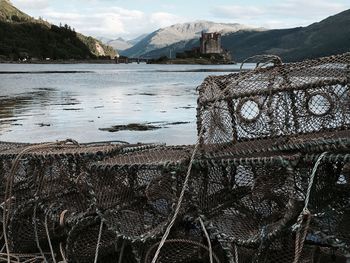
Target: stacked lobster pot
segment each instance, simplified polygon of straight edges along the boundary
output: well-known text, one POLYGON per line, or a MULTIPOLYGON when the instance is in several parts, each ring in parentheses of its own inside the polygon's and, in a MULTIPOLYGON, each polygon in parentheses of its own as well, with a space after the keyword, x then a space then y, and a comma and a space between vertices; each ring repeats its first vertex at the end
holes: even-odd
POLYGON ((289 64, 282 64, 278 57, 270 56, 264 57, 267 67, 258 66, 254 71, 215 77, 208 77, 199 88, 198 111, 198 131, 200 139, 201 158, 199 162, 203 162, 216 169, 217 177, 227 182, 226 193, 219 192, 209 175, 207 192, 214 191, 214 194, 204 195, 205 199, 203 212, 212 231, 213 236, 227 248, 227 255, 235 262, 332 262, 345 262, 350 250, 350 158, 350 53, 341 55, 289 64))
POLYGON ((123 145, 109 144, 81 145, 71 140, 59 142, 35 145, 0 143, 0 166, 2 195, 3 201, 1 208, 4 243, 7 253, 12 258, 19 261, 26 260, 29 254, 33 255, 34 260, 45 261, 54 258, 61 259, 65 257, 62 249, 65 245, 68 233, 80 218, 90 211, 89 207, 91 195, 86 178, 87 167, 92 163, 114 155, 122 150, 123 145))
POLYGON ((276 56, 265 56, 255 70, 222 76, 210 76, 200 85, 197 113, 198 142, 195 146, 162 147, 115 157, 93 165, 88 175, 96 217, 85 218, 81 225, 86 229, 93 228, 94 237, 86 237, 91 231, 72 231, 69 247, 73 248, 69 253, 77 261, 82 261, 88 247, 90 257, 94 255, 106 262, 109 255, 120 262, 307 262, 328 262, 334 259, 343 263, 349 252, 350 227, 348 223, 350 203, 349 180, 350 114, 349 105, 350 54, 341 55, 296 63, 284 64, 276 56), (98 243, 99 251, 95 248, 94 243, 98 243))
POLYGON ((301 263, 346 262, 350 250, 350 53, 284 65, 277 56, 262 56, 255 70, 220 76, 208 76, 200 86, 197 111, 198 144, 190 146, 173 146, 131 147, 111 145, 80 146, 73 143, 34 146, 6 144, 0 144, 0 170, 4 198, 2 218, 6 248, 12 258, 22 253, 38 254, 36 261, 93 262, 159 263, 228 262, 240 263, 253 262, 301 263))
MULTIPOLYGON (((95 256, 96 243, 100 243, 98 256, 103 261, 112 260, 113 256, 121 262, 151 262, 165 229, 169 225, 176 210, 176 203, 181 193, 192 151, 194 146, 172 146, 166 147, 162 146, 151 149, 120 155, 95 164, 90 169, 89 184, 93 189, 93 205, 99 218, 87 217, 80 223, 86 231, 82 231, 73 229, 70 234, 67 248, 69 257, 74 261, 88 260, 86 255, 95 256), (100 241, 97 240, 98 225, 100 221, 100 241), (80 248, 88 248, 90 252, 84 251, 80 248), (95 242, 88 242, 94 238, 95 242)), ((173 232, 166 241, 160 255, 161 262, 165 261, 172 262, 200 262, 208 257, 208 247, 202 243, 201 228, 190 218, 194 213, 195 195, 187 191, 184 202, 179 211, 179 219, 173 232)))

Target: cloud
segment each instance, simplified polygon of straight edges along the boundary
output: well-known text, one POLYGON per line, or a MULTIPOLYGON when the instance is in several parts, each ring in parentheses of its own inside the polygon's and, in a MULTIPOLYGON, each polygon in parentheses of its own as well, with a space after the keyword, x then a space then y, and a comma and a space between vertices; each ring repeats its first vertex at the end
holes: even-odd
POLYGON ((281 28, 304 25, 307 25, 325 18, 326 17, 335 14, 344 10, 350 8, 350 4, 343 4, 338 2, 325 0, 310 1, 300 0, 286 0, 284 1, 280 1, 272 4, 268 3, 263 6, 241 5, 224 5, 213 7, 211 13, 214 17, 222 19, 228 19, 235 22, 251 24, 272 28, 281 28))
POLYGON ((49 1, 47 0, 11 0, 11 1, 13 4, 21 9, 34 10, 41 10, 49 7, 49 1))
POLYGON ((228 6, 218 6, 214 8, 212 12, 215 16, 223 18, 242 19, 252 19, 257 16, 263 15, 265 13, 261 8, 254 6, 246 6, 234 5, 230 5, 228 6))
POLYGON ((291 16, 304 18, 308 16, 312 17, 319 16, 323 16, 331 14, 337 13, 346 9, 347 7, 346 5, 326 0, 311 1, 299 0, 289 0, 285 1, 282 1, 270 7, 274 14, 287 15, 291 15, 291 16))
POLYGON ((161 27, 166 27, 174 24, 179 23, 185 22, 185 19, 179 16, 164 12, 157 12, 150 15, 150 23, 156 26, 161 27))
POLYGON ((78 32, 88 35, 99 37, 101 36, 111 38, 122 37, 131 39, 143 34, 152 32, 162 27, 170 26, 170 25, 185 21, 186 19, 168 12, 159 12, 155 11, 151 13, 146 13, 140 10, 124 8, 112 4, 114 0, 69 0, 72 2, 65 4, 59 4, 51 0, 12 0, 13 4, 20 9, 35 17, 41 17, 49 22, 57 25, 62 24, 67 24, 73 28, 78 32), (109 4, 102 4, 102 2, 109 2, 109 4))
POLYGON ((53 24, 67 24, 76 29, 76 31, 89 35, 96 36, 102 36, 110 38, 113 38, 121 36, 128 38, 132 38, 142 34, 150 32, 166 26, 185 21, 185 19, 169 13, 163 12, 156 12, 149 15, 137 10, 131 10, 115 6, 110 8, 85 9, 84 12, 58 12, 51 9, 47 9, 43 17, 53 24))

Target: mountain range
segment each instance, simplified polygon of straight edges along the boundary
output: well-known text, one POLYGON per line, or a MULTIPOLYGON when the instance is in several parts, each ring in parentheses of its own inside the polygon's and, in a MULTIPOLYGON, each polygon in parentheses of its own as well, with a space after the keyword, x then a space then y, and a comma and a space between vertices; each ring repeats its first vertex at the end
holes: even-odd
POLYGON ((162 28, 149 34, 143 38, 133 46, 120 53, 130 57, 137 57, 141 56, 146 57, 150 57, 149 53, 153 52, 153 51, 165 48, 169 46, 174 45, 174 50, 178 50, 177 46, 189 42, 193 42, 194 40, 198 40, 202 32, 219 32, 224 35, 242 30, 251 31, 260 31, 263 29, 255 29, 249 26, 239 24, 235 23, 235 24, 218 23, 207 21, 197 21, 193 22, 179 24, 176 24, 168 27, 162 28))
POLYGON ((178 24, 159 29, 149 34, 144 34, 132 40, 100 38, 88 37, 76 32, 68 25, 61 26, 53 25, 42 19, 35 19, 15 8, 9 0, 0 0, 0 60, 16 60, 24 56, 42 59, 48 58, 57 59, 92 59, 100 57, 113 57, 117 55, 116 49, 121 54, 129 57, 158 58, 163 56, 174 57, 177 52, 182 52, 199 46, 199 39, 202 32, 220 32, 222 36, 222 46, 231 53, 234 60, 238 62, 248 57, 260 54, 274 54, 279 56, 286 62, 331 55, 350 51, 350 9, 305 27, 300 27, 285 29, 274 29, 270 30, 234 23, 218 23, 207 21, 200 21, 178 24))
POLYGON ((286 62, 331 55, 350 51, 350 10, 345 11, 305 27, 300 27, 285 29, 275 29, 269 30, 262 28, 253 28, 248 26, 237 24, 226 24, 203 21, 199 21, 191 23, 178 24, 155 31, 146 36, 133 46, 120 52, 123 55, 133 57, 156 58, 163 56, 170 56, 174 57, 176 52, 183 52, 199 45, 199 39, 201 31, 210 32, 222 32, 222 46, 231 53, 235 61, 241 61, 248 57, 260 54, 274 54, 279 56, 286 62))
POLYGON ((12 5, 9 0, 0 0, 0 60, 17 60, 23 58, 34 58, 41 60, 48 58, 53 59, 77 59, 82 60, 100 58, 114 58, 117 53, 112 47, 105 45, 100 41, 92 37, 88 37, 82 34, 78 33, 68 25, 60 26, 53 25, 41 19, 36 19, 24 13, 12 5))

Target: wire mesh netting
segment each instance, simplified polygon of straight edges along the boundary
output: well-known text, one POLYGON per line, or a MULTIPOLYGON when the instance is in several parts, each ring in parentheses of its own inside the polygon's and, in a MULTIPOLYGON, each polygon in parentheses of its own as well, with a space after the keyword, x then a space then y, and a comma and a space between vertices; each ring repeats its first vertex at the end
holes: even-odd
POLYGON ((90 262, 113 262, 178 263, 211 262, 257 263, 280 262, 301 263, 346 262, 350 254, 350 80, 350 53, 336 56, 283 65, 276 56, 262 56, 255 70, 220 76, 208 76, 200 86, 197 111, 198 144, 189 146, 139 145, 79 145, 73 141, 62 143, 35 145, 0 143, 0 169, 2 196, 2 215, 4 246, 0 259, 12 262, 25 262, 29 258, 37 261, 90 262))

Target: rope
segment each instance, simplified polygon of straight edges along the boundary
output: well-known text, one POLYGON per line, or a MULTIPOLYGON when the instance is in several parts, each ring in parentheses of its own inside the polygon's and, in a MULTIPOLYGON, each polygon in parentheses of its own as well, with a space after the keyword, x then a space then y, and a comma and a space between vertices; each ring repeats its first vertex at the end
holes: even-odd
POLYGON ((67 263, 67 260, 64 253, 63 247, 61 242, 60 241, 59 247, 62 258, 64 263, 67 263))
POLYGON ((308 205, 311 193, 311 187, 312 189, 314 179, 319 165, 322 160, 328 152, 323 152, 318 158, 313 168, 309 183, 305 200, 305 202, 303 210, 307 210, 308 205))
POLYGON ((65 210, 60 213, 59 220, 60 227, 64 227, 65 225, 65 215, 68 211, 67 209, 65 210))
POLYGON ((53 249, 51 242, 49 231, 48 227, 47 222, 48 213, 46 213, 45 218, 45 229, 46 233, 49 246, 53 262, 56 263, 56 261, 53 249))
MULTIPOLYGON (((310 225, 311 219, 311 215, 309 211, 308 210, 307 214, 302 214, 300 225, 304 221, 304 217, 306 217, 306 222, 303 233, 301 233, 301 226, 299 229, 296 234, 295 249, 295 255, 293 263, 298 263, 299 261, 299 259, 302 253, 303 247, 307 234, 310 225)), ((299 222, 299 217, 298 220, 299 222)))
POLYGON ((94 263, 97 263, 98 259, 99 250, 100 246, 101 239, 103 227, 103 220, 101 220, 101 222, 99 232, 97 243, 95 255, 94 263))
POLYGON ((43 258, 45 263, 47 263, 47 260, 40 245, 40 243, 38 235, 37 227, 36 216, 37 206, 35 203, 33 214, 33 220, 34 228, 35 240, 37 247, 38 248, 40 253, 43 258))
POLYGON ((34 150, 49 148, 53 146, 62 146, 68 143, 72 143, 80 147, 79 143, 72 139, 68 139, 63 141, 59 141, 52 143, 41 144, 37 145, 29 146, 22 150, 16 157, 14 161, 10 170, 10 173, 6 181, 5 190, 5 201, 3 204, 3 229, 4 241, 6 249, 7 257, 7 262, 10 263, 10 252, 7 235, 7 223, 10 217, 11 209, 12 202, 8 202, 8 207, 6 207, 7 203, 12 197, 12 192, 14 180, 14 177, 20 163, 20 159, 27 153, 34 150))
POLYGON ((108 144, 117 143, 125 144, 129 145, 130 143, 126 141, 118 140, 110 140, 106 141, 97 141, 85 143, 82 144, 85 145, 93 145, 98 144, 96 145, 101 144, 105 144, 110 143, 108 144))
POLYGON ((160 251, 164 244, 176 220, 178 214, 180 210, 184 196, 188 183, 194 160, 200 144, 200 139, 204 131, 204 126, 202 126, 199 135, 197 139, 197 142, 194 148, 190 161, 185 179, 180 195, 178 201, 175 211, 175 212, 166 230, 160 242, 157 250, 153 258, 151 263, 156 263, 158 257, 160 253, 160 251))
POLYGON ((118 263, 122 263, 123 256, 125 247, 125 240, 123 240, 123 241, 119 257, 118 263))
POLYGON ((239 263, 238 252, 237 246, 234 242, 234 247, 235 259, 235 263, 239 263))
POLYGON ((297 222, 297 227, 298 229, 296 233, 295 250, 295 255, 293 263, 298 263, 303 249, 303 247, 311 221, 311 214, 309 210, 308 209, 309 200, 310 200, 311 191, 316 173, 319 165, 327 153, 328 152, 323 152, 318 158, 312 170, 312 172, 310 176, 309 184, 307 190, 304 206, 302 211, 298 217, 297 222), (302 229, 302 225, 305 220, 306 217, 306 222, 303 233, 301 233, 302 229))
POLYGON ((240 66, 240 73, 242 72, 243 66, 245 63, 249 61, 257 58, 257 66, 256 68, 262 67, 267 65, 271 62, 272 62, 276 65, 277 64, 282 64, 282 61, 280 57, 275 55, 256 55, 248 58, 243 61, 240 66), (264 61, 266 62, 264 64, 260 66, 259 64, 264 61))
POLYGON ((207 239, 208 246, 209 252, 210 263, 213 263, 213 252, 212 247, 211 240, 201 217, 199 217, 199 220, 204 233, 207 239))

